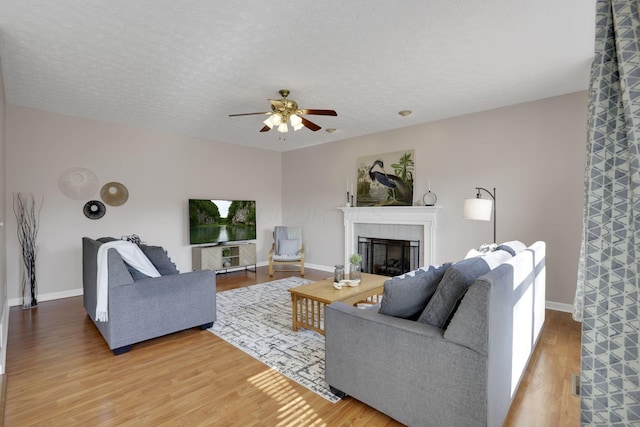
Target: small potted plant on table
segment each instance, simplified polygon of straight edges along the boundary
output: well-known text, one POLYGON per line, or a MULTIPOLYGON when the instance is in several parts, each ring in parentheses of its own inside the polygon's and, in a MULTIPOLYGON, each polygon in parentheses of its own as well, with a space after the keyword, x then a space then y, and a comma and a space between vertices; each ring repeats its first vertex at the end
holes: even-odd
POLYGON ((349 257, 350 266, 349 279, 353 281, 361 281, 361 268, 362 258, 360 254, 354 253, 349 257))

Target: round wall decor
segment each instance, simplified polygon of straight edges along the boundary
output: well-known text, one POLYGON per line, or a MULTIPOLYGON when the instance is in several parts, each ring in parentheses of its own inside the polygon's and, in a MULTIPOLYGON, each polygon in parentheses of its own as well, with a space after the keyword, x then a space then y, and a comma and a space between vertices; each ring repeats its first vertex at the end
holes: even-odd
POLYGON ((95 220, 102 218, 106 214, 106 209, 105 205, 101 202, 96 200, 91 200, 84 205, 83 211, 85 216, 90 219, 95 220))
POLYGON ((103 185, 100 192, 101 197, 103 201, 107 204, 111 206, 119 206, 123 204, 128 200, 129 194, 127 188, 122 184, 118 182, 110 182, 103 185))
POLYGON ((99 187, 99 182, 97 177, 91 170, 81 167, 74 167, 66 170, 59 176, 59 188, 66 196, 74 200, 85 200, 93 196, 97 191, 99 187))

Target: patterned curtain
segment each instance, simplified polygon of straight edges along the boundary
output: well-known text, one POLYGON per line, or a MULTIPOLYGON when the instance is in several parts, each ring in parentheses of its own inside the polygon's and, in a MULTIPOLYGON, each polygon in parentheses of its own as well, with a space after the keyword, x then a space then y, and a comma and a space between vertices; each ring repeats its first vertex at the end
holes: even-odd
POLYGON ((640 21, 638 0, 597 0, 596 49, 591 78, 585 188, 583 234, 574 317, 582 322, 581 373, 581 425, 615 426, 640 425, 640 297, 640 21))

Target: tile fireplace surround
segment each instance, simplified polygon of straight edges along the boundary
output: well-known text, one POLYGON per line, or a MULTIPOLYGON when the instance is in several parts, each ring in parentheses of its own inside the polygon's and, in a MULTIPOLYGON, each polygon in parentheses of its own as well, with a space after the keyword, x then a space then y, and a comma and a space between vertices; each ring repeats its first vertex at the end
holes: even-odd
MULTIPOLYGON (((416 226, 421 227, 422 232, 419 237, 421 241, 419 258, 421 266, 433 264, 435 257, 435 236, 437 211, 441 208, 438 206, 388 206, 384 207, 339 207, 344 216, 345 241, 344 239, 345 266, 349 264, 348 259, 350 255, 357 252, 358 247, 356 229, 363 224, 376 224, 382 227, 389 226, 396 226, 403 228, 412 227, 408 230, 413 230, 416 226)), ((396 236, 368 236, 364 237, 396 238, 396 236)))

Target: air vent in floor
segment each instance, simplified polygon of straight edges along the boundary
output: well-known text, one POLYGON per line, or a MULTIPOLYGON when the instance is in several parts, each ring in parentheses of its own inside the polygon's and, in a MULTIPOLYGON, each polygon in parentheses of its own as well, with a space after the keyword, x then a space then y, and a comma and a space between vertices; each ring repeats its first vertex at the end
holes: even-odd
POLYGON ((579 375, 575 374, 572 374, 572 395, 576 396, 580 396, 580 379, 579 375))

